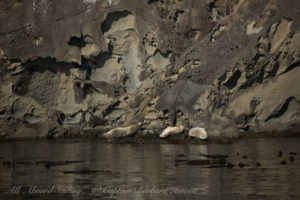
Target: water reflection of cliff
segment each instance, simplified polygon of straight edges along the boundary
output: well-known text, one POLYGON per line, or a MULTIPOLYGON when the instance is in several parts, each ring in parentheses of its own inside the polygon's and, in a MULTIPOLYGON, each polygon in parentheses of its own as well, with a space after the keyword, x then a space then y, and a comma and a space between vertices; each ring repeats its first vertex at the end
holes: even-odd
MULTIPOLYGON (((53 166, 48 169, 42 165, 30 165, 0 166, 0 197, 15 185, 35 185, 39 187, 62 186, 81 190, 79 197, 68 195, 63 196, 68 199, 106 198, 143 199, 155 199, 159 198, 172 199, 177 198, 200 199, 264 199, 268 198, 277 199, 298 199, 300 194, 296 186, 300 184, 300 174, 299 170, 300 164, 296 157, 294 163, 288 162, 288 151, 300 152, 299 139, 285 138, 287 139, 258 139, 242 140, 232 144, 190 145, 153 144, 152 145, 104 144, 97 141, 63 142, 48 142, 44 141, 32 142, 3 143, 0 147, 1 159, 10 159, 28 161, 48 160, 52 161, 75 160, 81 160, 85 162, 59 166, 53 166), (236 166, 232 169, 222 168, 210 168, 206 166, 179 164, 174 160, 196 160, 204 157, 202 155, 215 154, 229 155, 228 161, 236 165, 242 161, 247 166, 243 168, 236 166), (96 170, 101 172, 88 174, 63 174, 67 171, 89 170, 96 170), (197 192, 185 194, 179 192, 196 188, 197 192), (283 157, 277 158, 278 149, 283 151, 283 157), (282 159, 287 160, 288 164, 284 166, 279 164, 282 159), (259 167, 255 166, 258 161, 263 165, 259 167), (92 192, 92 188, 101 189, 96 192, 92 192), (110 194, 114 190, 117 194, 110 194), (248 157, 243 159, 244 154, 248 157)), ((12 196, 6 193, 5 198, 18 198, 22 199, 22 195, 12 196)), ((60 195, 48 194, 48 198, 55 198, 60 195)), ((34 197, 44 197, 42 194, 34 197)))

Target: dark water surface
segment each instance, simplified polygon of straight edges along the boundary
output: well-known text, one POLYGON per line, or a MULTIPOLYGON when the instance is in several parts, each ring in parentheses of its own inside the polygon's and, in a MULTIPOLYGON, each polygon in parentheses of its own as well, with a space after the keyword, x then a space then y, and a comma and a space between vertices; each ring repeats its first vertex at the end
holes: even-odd
POLYGON ((231 144, 188 145, 156 144, 103 144, 96 140, 73 140, 31 141, 0 143, 0 161, 14 160, 15 165, 8 166, 0 162, 0 199, 204 199, 214 200, 219 199, 276 199, 280 200, 287 199, 300 199, 300 138, 262 138, 258 139, 242 139, 231 144), (214 155, 215 154, 228 155, 227 161, 236 165, 231 169, 225 167, 209 168, 210 165, 198 165, 178 164, 177 160, 195 160, 203 158, 202 154, 214 155), (48 166, 36 163, 45 160, 54 162, 61 161, 84 161, 77 163, 71 163, 66 165, 48 166), (90 170, 99 171, 96 173, 73 173, 82 170, 90 170), (296 152, 299 154, 294 156, 295 161, 291 162, 289 152, 296 152), (243 169, 237 165, 241 162, 247 165, 243 169), (286 161, 287 165, 279 164, 282 160, 286 161), (278 157, 280 149, 283 153, 282 157, 278 157), (256 166, 257 161, 262 165, 256 166), (246 154, 247 158, 242 158, 246 154))

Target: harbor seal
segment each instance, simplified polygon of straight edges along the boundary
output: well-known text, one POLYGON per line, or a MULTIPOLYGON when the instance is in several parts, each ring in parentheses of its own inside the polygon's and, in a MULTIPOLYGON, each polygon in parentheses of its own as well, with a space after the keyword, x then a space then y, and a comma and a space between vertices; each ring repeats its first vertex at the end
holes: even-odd
POLYGON ((206 128, 196 127, 191 129, 190 129, 188 134, 189 136, 199 138, 205 140, 203 139, 207 139, 207 137, 208 137, 206 132, 205 129, 206 128))
POLYGON ((182 124, 181 126, 177 127, 172 127, 170 126, 163 130, 164 131, 160 134, 160 138, 165 138, 169 136, 169 135, 180 134, 182 131, 183 133, 184 127, 182 124))
POLYGON ((114 138, 121 138, 130 136, 136 133, 136 131, 140 128, 140 124, 136 124, 138 125, 134 125, 127 127, 117 127, 103 134, 103 136, 109 139, 114 138))

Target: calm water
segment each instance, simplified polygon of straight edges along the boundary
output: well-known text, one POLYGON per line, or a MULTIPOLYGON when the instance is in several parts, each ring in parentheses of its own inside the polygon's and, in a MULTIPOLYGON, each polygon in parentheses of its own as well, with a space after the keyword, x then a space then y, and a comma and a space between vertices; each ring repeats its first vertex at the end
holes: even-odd
POLYGON ((17 164, 13 166, 5 166, 0 162, 0 199, 204 199, 230 199, 276 199, 280 200, 287 199, 300 199, 300 138, 277 138, 275 139, 243 139, 230 144, 188 145, 155 144, 151 145, 113 144, 103 144, 96 140, 84 141, 63 141, 59 140, 53 141, 35 141, 0 143, 0 160, 26 161, 32 163, 45 160, 54 161, 71 161, 80 160, 84 162, 47 168, 41 164, 17 164), (180 159, 193 160, 203 158, 202 154, 217 154, 228 155, 227 161, 237 164, 241 162, 250 165, 243 168, 236 166, 232 169, 224 168, 208 168, 208 166, 189 165, 183 164, 177 165, 176 160, 180 159), (77 171, 80 170, 96 170, 101 172, 88 174, 62 173, 66 171, 77 171), (297 152, 294 162, 290 161, 289 152, 297 152), (283 156, 279 159, 278 154, 279 149, 283 152, 283 156), (279 163, 283 160, 287 160, 286 166, 279 163), (255 166, 257 161, 261 163, 260 167, 255 166), (247 155, 246 160, 241 157, 247 155), (45 194, 37 194, 41 191, 45 194))

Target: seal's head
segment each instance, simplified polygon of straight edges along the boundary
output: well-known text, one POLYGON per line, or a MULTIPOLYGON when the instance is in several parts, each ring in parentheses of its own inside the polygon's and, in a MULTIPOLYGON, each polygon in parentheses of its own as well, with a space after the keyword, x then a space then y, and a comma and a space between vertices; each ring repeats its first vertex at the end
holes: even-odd
POLYGON ((199 128, 201 129, 200 138, 200 139, 204 139, 203 140, 208 138, 207 134, 204 128, 199 128))

